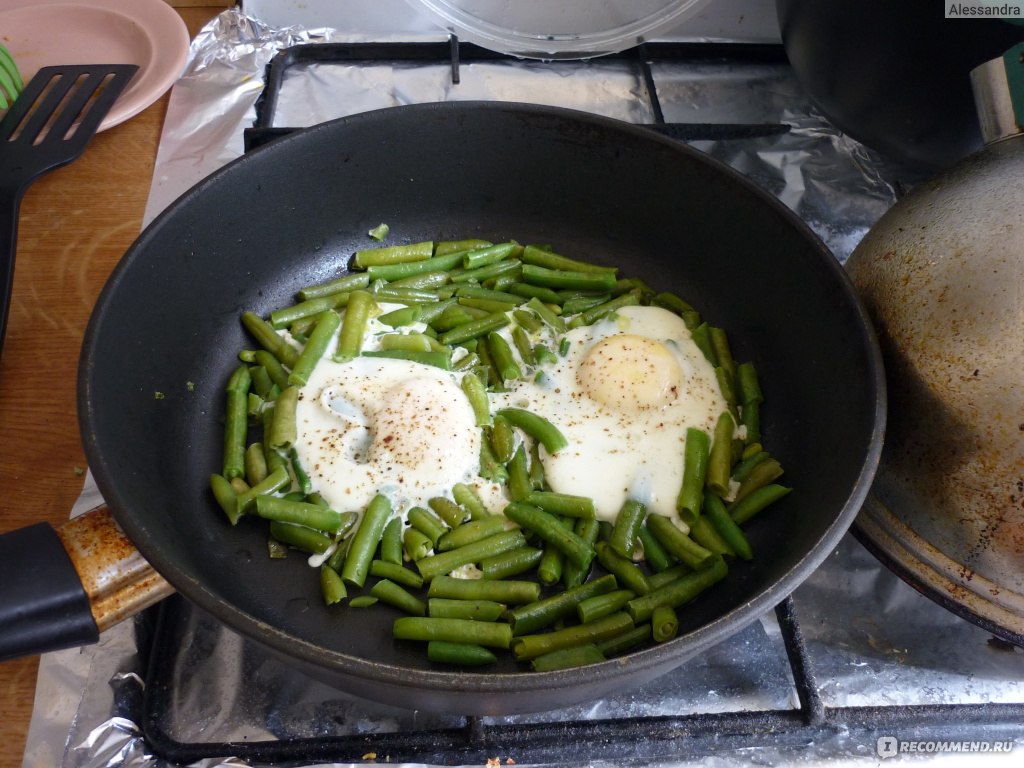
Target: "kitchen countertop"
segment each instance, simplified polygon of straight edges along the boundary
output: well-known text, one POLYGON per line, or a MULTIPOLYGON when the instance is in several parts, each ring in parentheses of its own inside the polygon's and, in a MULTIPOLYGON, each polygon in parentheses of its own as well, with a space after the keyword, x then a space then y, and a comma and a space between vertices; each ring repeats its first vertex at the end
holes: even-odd
MULTIPOLYGON (((0 481, 5 489, 0 500, 0 533, 43 521, 56 525, 64 522, 84 483, 85 458, 78 431, 76 412, 76 382, 79 350, 91 309, 109 273, 140 231, 168 100, 167 94, 134 118, 95 136, 80 159, 37 180, 29 189, 21 205, 13 295, 0 369, 0 481)), ((21 766, 33 706, 38 656, 0 663, 0 767, 21 766)), ((197 6, 194 0, 177 8, 192 37, 224 7, 197 6)))

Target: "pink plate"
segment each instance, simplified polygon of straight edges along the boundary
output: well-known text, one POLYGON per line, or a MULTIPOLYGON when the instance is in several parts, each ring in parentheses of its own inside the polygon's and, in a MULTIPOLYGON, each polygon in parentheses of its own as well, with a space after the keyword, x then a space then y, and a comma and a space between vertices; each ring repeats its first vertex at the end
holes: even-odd
POLYGON ((99 130, 105 130, 134 116, 158 99, 178 79, 185 65, 190 41, 187 29, 180 17, 164 0, 61 0, 57 2, 25 0, 0 0, 0 42, 10 51, 26 84, 43 66, 85 64, 137 64, 141 68, 103 121, 99 130))

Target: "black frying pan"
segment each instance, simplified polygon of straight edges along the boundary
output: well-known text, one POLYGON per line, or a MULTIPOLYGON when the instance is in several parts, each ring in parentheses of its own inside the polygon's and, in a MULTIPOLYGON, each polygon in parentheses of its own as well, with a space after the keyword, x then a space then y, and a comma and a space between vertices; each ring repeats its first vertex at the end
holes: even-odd
POLYGON ((89 463, 117 520, 153 566, 181 593, 234 629, 342 689, 400 706, 474 713, 507 713, 560 707, 648 680, 726 637, 780 601, 821 563, 848 527, 866 494, 878 458, 884 418, 884 385, 875 338, 841 267, 823 245, 776 200, 721 164, 643 128, 565 110, 496 103, 451 103, 395 108, 347 118, 290 135, 244 157, 191 189, 145 230, 120 263, 98 301, 82 350, 79 401, 81 428, 89 463), (797 490, 749 525, 756 560, 732 567, 728 578, 685 610, 677 640, 584 670, 537 674, 518 669, 512 661, 482 673, 430 668, 422 648, 390 640, 391 610, 325 609, 316 579, 301 556, 273 562, 266 557, 266 528, 249 520, 232 529, 209 495, 206 477, 219 466, 224 385, 240 348, 251 345, 238 319, 243 309, 263 313, 288 302, 299 287, 342 272, 352 251, 367 244, 366 231, 383 221, 390 224, 393 242, 468 237, 550 243, 564 253, 620 267, 694 302, 710 322, 728 329, 737 359, 756 360, 767 399, 762 418, 766 443, 788 469, 786 479, 797 490))

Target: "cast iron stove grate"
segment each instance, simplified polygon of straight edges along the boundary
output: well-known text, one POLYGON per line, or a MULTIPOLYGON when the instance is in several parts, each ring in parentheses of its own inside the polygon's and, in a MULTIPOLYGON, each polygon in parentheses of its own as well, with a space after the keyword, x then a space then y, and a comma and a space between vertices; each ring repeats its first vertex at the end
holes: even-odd
MULTIPOLYGON (((677 760, 698 758, 717 752, 764 747, 781 748, 819 743, 843 734, 860 745, 873 745, 879 736, 896 733, 904 740, 928 740, 956 738, 1012 741, 1024 720, 1024 703, 970 703, 861 706, 825 706, 811 664, 810 654, 792 598, 787 597, 774 609, 799 706, 788 709, 725 711, 590 719, 498 722, 486 717, 465 716, 459 726, 381 733, 234 741, 190 741, 177 738, 171 723, 181 637, 176 632, 193 609, 181 597, 172 597, 159 607, 151 641, 140 723, 145 743, 154 755, 178 764, 231 755, 258 764, 379 761, 431 764, 485 764, 499 755, 513 758, 516 763, 586 763, 603 760, 677 760)), ((286 49, 272 61, 253 127, 245 131, 246 152, 296 129, 274 126, 273 116, 286 72, 294 66, 328 63, 447 63, 453 85, 460 81, 460 63, 496 61, 513 58, 452 39, 447 43, 343 43, 300 45, 286 49)), ((660 102, 651 63, 740 59, 760 63, 786 63, 782 46, 722 43, 648 43, 604 59, 625 62, 636 69, 655 120, 648 127, 684 141, 751 139, 788 132, 786 124, 667 123, 660 102)))

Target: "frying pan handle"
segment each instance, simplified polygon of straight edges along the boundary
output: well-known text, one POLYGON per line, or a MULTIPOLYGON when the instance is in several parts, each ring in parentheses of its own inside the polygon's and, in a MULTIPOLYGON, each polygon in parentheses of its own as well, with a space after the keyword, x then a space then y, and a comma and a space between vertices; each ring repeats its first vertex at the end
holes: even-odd
POLYGON ((117 526, 107 508, 101 507, 66 522, 57 529, 43 523, 0 535, 0 660, 97 642, 101 631, 155 603, 173 591, 169 584, 153 570, 117 526))

